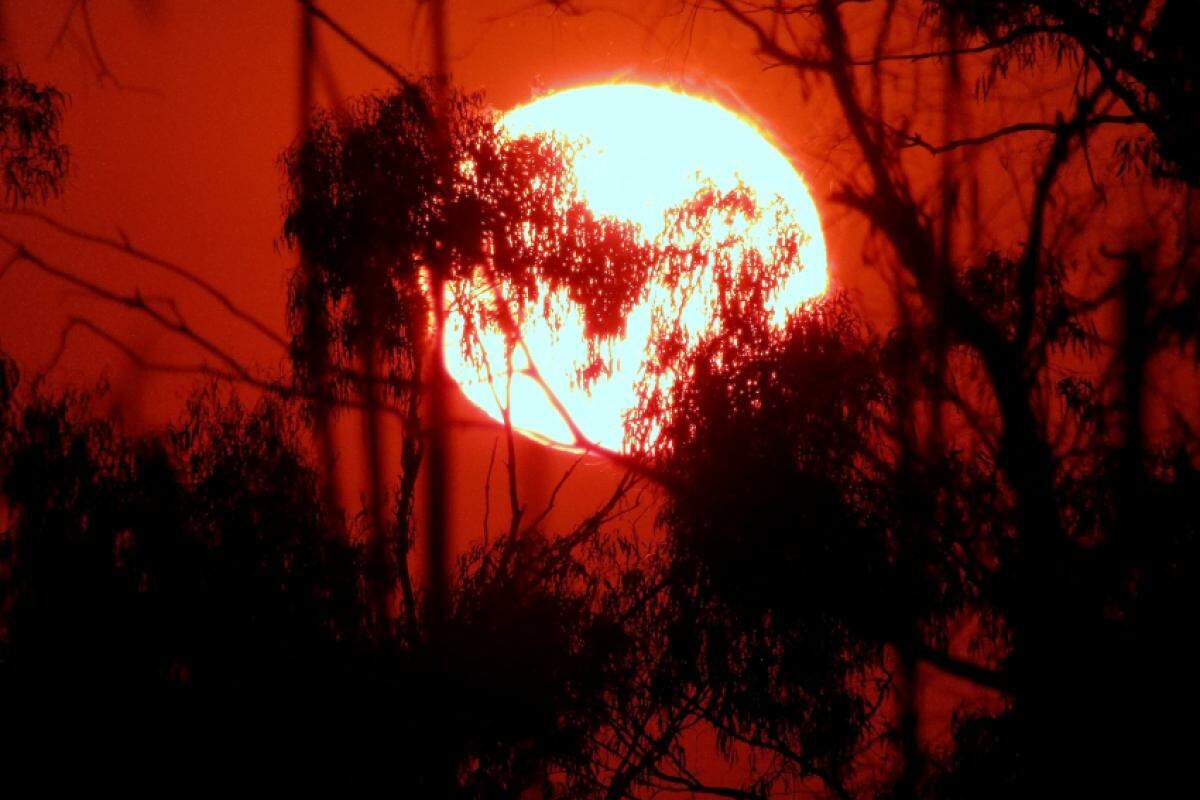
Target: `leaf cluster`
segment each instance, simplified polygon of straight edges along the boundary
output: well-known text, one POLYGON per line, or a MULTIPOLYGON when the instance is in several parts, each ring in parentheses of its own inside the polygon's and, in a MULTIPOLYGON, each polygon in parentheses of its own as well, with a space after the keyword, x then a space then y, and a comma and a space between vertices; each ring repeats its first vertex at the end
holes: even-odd
POLYGON ((19 70, 8 65, 0 64, 0 171, 3 175, 4 199, 9 206, 17 207, 33 202, 43 202, 59 193, 68 170, 69 151, 59 138, 66 97, 53 86, 40 85, 26 79, 19 70))

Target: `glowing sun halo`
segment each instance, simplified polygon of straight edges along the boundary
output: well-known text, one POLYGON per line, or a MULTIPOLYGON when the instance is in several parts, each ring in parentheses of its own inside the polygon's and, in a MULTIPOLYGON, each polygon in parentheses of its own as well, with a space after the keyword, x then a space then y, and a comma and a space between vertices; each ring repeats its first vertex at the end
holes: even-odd
MULTIPOLYGON (((773 303, 776 324, 782 324, 788 312, 823 294, 827 284, 825 246, 815 205, 804 182, 790 162, 749 122, 718 104, 664 88, 633 84, 584 86, 551 94, 506 113, 500 123, 511 136, 553 134, 581 144, 571 162, 580 193, 595 213, 626 219, 638 224, 649 241, 663 232, 665 211, 692 197, 706 180, 725 192, 737 187, 739 180, 760 199, 781 203, 808 238, 800 250, 798 269, 781 284, 773 303)), ((585 389, 577 385, 576 371, 588 361, 581 317, 569 315, 554 327, 532 313, 522 329, 523 338, 542 378, 589 441, 614 450, 622 449, 624 415, 636 406, 635 385, 650 342, 652 295, 629 315, 625 339, 611 343, 611 373, 585 389)), ((513 425, 527 435, 567 447, 576 439, 545 390, 523 372, 528 366, 520 352, 514 355, 512 387, 492 385, 485 373, 463 358, 459 344, 464 322, 451 311, 446 332, 445 350, 448 369, 471 402, 499 421, 507 389, 513 425)), ((484 334, 482 345, 490 363, 504 363, 504 337, 484 334)), ((707 308, 689 309, 685 318, 695 331, 703 330, 712 316, 707 308)), ((749 231, 748 241, 768 241, 764 232, 749 231)))

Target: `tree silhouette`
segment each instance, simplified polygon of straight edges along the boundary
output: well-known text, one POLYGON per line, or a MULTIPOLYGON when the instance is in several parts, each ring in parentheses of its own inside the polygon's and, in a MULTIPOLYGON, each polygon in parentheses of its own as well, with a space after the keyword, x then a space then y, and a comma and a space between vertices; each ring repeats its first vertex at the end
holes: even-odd
POLYGON ((64 96, 55 87, 38 85, 26 79, 16 68, 0 64, 0 169, 3 173, 5 203, 15 206, 46 199, 59 193, 68 168, 68 149, 59 141, 59 131, 64 105, 64 96))
MULTIPOLYGON (((514 797, 545 781, 550 764, 575 764, 587 750, 587 736, 601 721, 595 707, 619 658, 620 626, 604 609, 605 584, 582 563, 606 515, 593 517, 562 538, 550 539, 532 528, 464 556, 452 584, 451 610, 441 649, 432 649, 401 630, 380 630, 365 589, 365 549, 344 538, 347 525, 321 504, 320 477, 305 453, 298 409, 270 399, 249 410, 215 386, 195 394, 182 421, 160 436, 129 438, 110 421, 90 416, 87 394, 15 400, 16 371, 6 359, 0 478, 9 521, 3 540, 4 639, 0 657, 0 691, 18 720, 62 704, 110 703, 116 713, 155 716, 157 739, 133 735, 119 741, 188 762, 201 757, 212 736, 232 747, 254 733, 264 754, 290 747, 341 763, 373 752, 388 759, 366 769, 394 774, 411 790, 467 797, 514 797), (367 710, 387 727, 377 739, 337 741, 340 728, 360 725, 367 710), (437 767, 448 760, 455 770, 450 788, 437 767)), ((99 753, 118 743, 97 743, 99 753)))
MULTIPOLYGON (((309 392, 361 397, 368 408, 378 408, 385 396, 401 406, 411 435, 417 426, 428 337, 430 270, 437 264, 467 319, 502 329, 512 339, 517 331, 510 307, 537 303, 539 294, 563 288, 584 307, 589 330, 603 336, 619 326, 641 285, 648 262, 629 225, 594 217, 579 197, 564 163, 566 143, 545 139, 507 140, 476 97, 453 95, 446 120, 446 144, 453 169, 445 175, 433 144, 433 111, 428 87, 410 83, 391 95, 365 98, 337 114, 317 114, 306 139, 284 158, 292 192, 284 227, 285 237, 299 249, 308 265, 294 277, 291 305, 294 332, 292 352, 298 382, 309 392), (333 387, 313 385, 325 371, 314 367, 326 361, 335 367, 333 387), (491 298, 472 295, 480 280, 499 294, 491 298)), ((379 583, 387 583, 389 570, 399 568, 407 609, 415 607, 406 559, 412 531, 403 530, 390 568, 383 553, 372 558, 379 583)), ((402 464, 403 506, 411 510, 411 493, 420 459, 420 439, 408 435, 402 464)), ((372 455, 373 508, 382 508, 381 466, 372 455)), ((477 331, 468 327, 463 344, 470 350, 477 331)), ((382 512, 372 512, 378 530, 383 530, 382 512)))
POLYGON ((1184 500, 1195 471, 1196 443, 1185 414, 1150 438, 1152 364, 1191 362, 1196 316, 1177 329, 1180 307, 1190 308, 1197 278, 1193 219, 1171 198, 1160 221, 1180 229, 1179 244, 1160 254, 1106 243, 1101 257, 1109 277, 1100 291, 1081 292, 1080 269, 1065 252, 1086 226, 1068 212, 1052 212, 1052 198, 1067 192, 1062 170, 1098 126, 1146 125, 1161 174, 1187 176, 1186 157, 1172 154, 1170 125, 1192 130, 1185 96, 1192 60, 1176 48, 1146 46, 1139 31, 1168 25, 1178 9, 1165 7, 1147 24, 1148 4, 1058 3, 936 4, 940 14, 917 24, 918 49, 889 51, 898 3, 847 5, 830 1, 787 6, 718 1, 718 10, 751 31, 763 56, 809 81, 826 80, 863 167, 850 170, 832 198, 865 218, 889 254, 882 269, 895 288, 896 326, 881 344, 863 338, 831 360, 844 374, 810 360, 793 372, 777 359, 794 344, 737 337, 700 348, 674 401, 686 410, 659 447, 663 470, 675 478, 664 521, 670 536, 669 590, 687 598, 658 629, 695 688, 682 698, 663 691, 656 702, 707 722, 731 741, 770 757, 739 787, 705 786, 663 747, 645 752, 644 784, 751 796, 784 785, 788 772, 817 777, 836 795, 1006 796, 1044 786, 1089 791, 1154 782, 1182 768, 1166 709, 1188 696, 1187 681, 1166 654, 1192 614, 1185 602, 1158 605, 1155 596, 1186 594, 1196 528, 1184 500), (946 118, 953 120, 954 86, 971 54, 995 55, 982 69, 984 90, 1002 80, 1009 62, 1040 64, 1038 43, 1065 41, 1084 49, 1071 110, 1052 123, 1024 123, 935 145, 886 116, 885 70, 936 59, 946 63, 946 118), (976 216, 960 220, 957 151, 1036 131, 1053 134, 1044 161, 1035 164, 1028 224, 1012 251, 961 252, 976 216), (969 680, 1000 697, 1000 713, 964 712, 945 760, 918 741, 915 683, 921 663, 969 680), (942 193, 926 195, 905 152, 918 147, 943 160, 942 193), (948 647, 963 616, 980 622, 979 656, 961 656, 948 647), (1152 71, 1109 71, 1122 46, 1157 64, 1152 71), (800 43, 788 15, 809 20, 817 34, 800 43), (1117 41, 1096 42, 1098 18, 1117 41), (715 610, 706 618, 698 599, 707 596, 715 610))
MULTIPOLYGON (((398 80, 397 90, 306 113, 303 133, 282 158, 288 183, 283 236, 301 255, 288 294, 292 374, 249 407, 219 385, 198 390, 180 421, 165 431, 129 437, 79 392, 50 396, 0 360, 0 478, 5 526, 0 563, 0 691, 15 702, 104 697, 237 720, 270 703, 271 734, 293 743, 311 734, 337 756, 339 734, 367 719, 381 729, 357 753, 410 792, 429 797, 639 797, 665 792, 754 799, 803 790, 840 797, 1002 797, 1050 792, 1143 794, 1186 774, 1192 737, 1178 729, 1197 710, 1188 665, 1199 583, 1195 412, 1170 375, 1194 375, 1198 340, 1194 133, 1195 60, 1187 50, 1180 2, 716 2, 702 4, 749 32, 763 57, 830 93, 850 157, 830 198, 870 229, 863 259, 892 294, 886 319, 869 318, 852 292, 834 292, 777 322, 769 298, 794 264, 803 232, 783 225, 768 257, 736 239, 704 236, 718 223, 765 212, 746 186, 722 194, 709 187, 667 214, 667 234, 648 244, 629 226, 591 214, 570 178, 571 142, 505 138, 480 98, 403 77, 310 2, 302 7, 398 80), (715 279, 710 328, 688 331, 676 307, 659 311, 655 346, 628 428, 629 453, 607 454, 629 473, 608 501, 572 530, 554 531, 521 504, 511 472, 508 531, 466 552, 449 576, 444 608, 433 609, 429 577, 410 573, 417 475, 428 443, 431 325, 439 280, 467 324, 463 350, 502 378, 521 344, 519 318, 577 305, 597 355, 653 281, 686 298, 703 268, 715 279), (305 436, 326 415, 349 407, 364 413, 369 493, 359 514, 345 514, 305 436), (1012 170, 1024 205, 1019 222, 995 231, 973 197, 995 179, 975 154, 1035 136, 1012 170), (1019 73, 1059 106, 1052 119, 997 120, 963 88, 973 82, 985 100, 1019 73), (923 736, 927 685, 953 677, 971 687, 945 742, 923 736), (640 480, 653 486, 661 543, 615 535, 640 480), (1140 239, 1092 223, 1112 197, 1154 207, 1140 239), (935 74, 939 106, 913 119, 890 85, 918 86, 935 74), (405 427, 399 464, 383 463, 379 415, 394 411, 405 427), (701 735, 738 766, 724 779, 703 771, 701 735), (484 365, 483 330, 504 334, 509 363, 484 365), (1159 182, 1146 194, 1138 162, 1159 182)), ((72 283, 189 335, 220 359, 217 345, 144 304, 77 277, 72 283)), ((16 140, 24 153, 52 143, 57 99, 49 92, 38 135, 16 140)), ((67 276, 22 246, 13 258, 67 276)), ((251 380, 229 360, 222 376, 251 380)))
POLYGON ((1174 176, 1195 185, 1200 175, 1193 151, 1187 144, 1200 121, 1195 112, 1200 75, 1195 58, 1188 50, 1186 3, 1175 0, 1159 4, 1132 0, 1058 0, 992 3, 952 0, 939 0, 933 5, 942 13, 960 20, 966 32, 980 34, 982 46, 993 50, 996 69, 1005 69, 1012 60, 1024 58, 1040 64, 1039 51, 1044 47, 1072 52, 1095 67, 1101 79, 1127 110, 1129 116, 1119 122, 1141 124, 1147 129, 1122 144, 1124 157, 1138 159, 1160 176, 1174 176))
MULTIPOLYGON (((177 740, 179 757, 210 735, 237 742, 250 733, 224 725, 266 708, 252 731, 278 742, 304 747, 312 734, 345 759, 355 755, 328 738, 367 707, 389 730, 364 747, 390 757, 375 764, 403 775, 403 784, 432 796, 515 797, 547 781, 550 768, 580 763, 601 717, 595 710, 618 652, 619 623, 605 617, 607 584, 583 569, 582 558, 598 546, 602 527, 623 512, 632 481, 622 482, 609 503, 559 538, 540 531, 546 512, 510 532, 464 558, 452 577, 446 613, 435 643, 422 587, 407 577, 414 487, 424 441, 415 427, 407 429, 392 523, 382 513, 383 490, 350 519, 331 500, 299 434, 319 404, 399 411, 406 424, 418 424, 430 302, 422 274, 435 250, 459 279, 486 268, 513 298, 534 303, 544 284, 595 298, 589 323, 597 330, 617 324, 623 309, 612 299, 649 260, 622 259, 623 274, 597 268, 627 251, 636 257, 630 226, 594 218, 575 195, 562 161, 564 142, 502 140, 477 98, 455 97, 452 151, 473 165, 446 183, 432 158, 428 90, 415 86, 318 119, 283 164, 293 182, 284 235, 305 253, 292 285, 294 385, 254 383, 268 394, 251 410, 216 385, 196 393, 183 419, 163 433, 126 437, 116 420, 95 417, 90 394, 45 395, 37 382, 22 391, 14 363, 3 360, 0 479, 5 505, 0 686, 5 696, 34 715, 54 702, 108 700, 135 714, 161 708, 164 739, 138 742, 156 751, 177 740), (401 618, 392 618, 390 593, 399 583, 401 618), (311 370, 317 347, 327 369, 311 370)), ((75 285, 158 319, 153 308, 79 277, 75 285)), ((21 247, 16 257, 71 281, 72 277, 21 247)), ((125 242, 119 249, 183 274, 125 242)), ((512 331, 512 321, 495 315, 484 322, 512 331)))

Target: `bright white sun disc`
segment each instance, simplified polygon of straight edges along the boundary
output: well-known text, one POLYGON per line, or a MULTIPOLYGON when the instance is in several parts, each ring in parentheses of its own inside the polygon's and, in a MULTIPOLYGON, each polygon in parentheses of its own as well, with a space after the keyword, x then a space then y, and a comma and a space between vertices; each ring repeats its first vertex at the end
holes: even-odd
MULTIPOLYGON (((640 226, 645 239, 652 240, 663 232, 665 212, 693 197, 707 182, 722 191, 733 191, 740 183, 753 191, 760 204, 779 201, 807 237, 800 249, 797 268, 779 287, 772 303, 776 324, 782 325, 788 313, 824 293, 827 283, 825 247, 815 203, 797 170, 765 136, 743 118, 713 102, 660 87, 635 84, 610 84, 575 88, 551 94, 506 113, 500 124, 511 137, 552 134, 569 140, 580 147, 570 162, 580 193, 594 213, 628 220, 640 226)), ((611 372, 585 389, 577 384, 578 370, 588 362, 581 317, 569 314, 554 327, 530 313, 521 334, 539 373, 554 396, 525 374, 528 364, 520 351, 514 355, 512 382, 494 366, 506 363, 503 336, 485 333, 480 344, 495 377, 463 358, 460 344, 464 321, 451 308, 445 337, 446 366, 469 399, 491 417, 500 421, 504 403, 509 405, 513 425, 528 436, 569 447, 577 443, 563 410, 590 442, 615 450, 623 449, 625 416, 637 406, 636 384, 650 345, 652 300, 630 312, 625 337, 606 348, 611 372)), ((698 331, 711 319, 708 309, 699 306, 687 310, 698 331)), ((766 229, 747 231, 747 241, 769 241, 766 229)))

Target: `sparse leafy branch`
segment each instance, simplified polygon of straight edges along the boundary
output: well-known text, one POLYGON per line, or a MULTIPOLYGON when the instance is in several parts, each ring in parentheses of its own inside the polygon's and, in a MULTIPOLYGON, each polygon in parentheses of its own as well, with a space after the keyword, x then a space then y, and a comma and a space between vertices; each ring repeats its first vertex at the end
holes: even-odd
POLYGON ((58 138, 66 100, 63 94, 53 87, 38 85, 26 79, 16 68, 0 63, 0 170, 3 174, 4 202, 11 207, 19 207, 34 202, 42 202, 60 193, 68 171, 69 150, 58 138))

